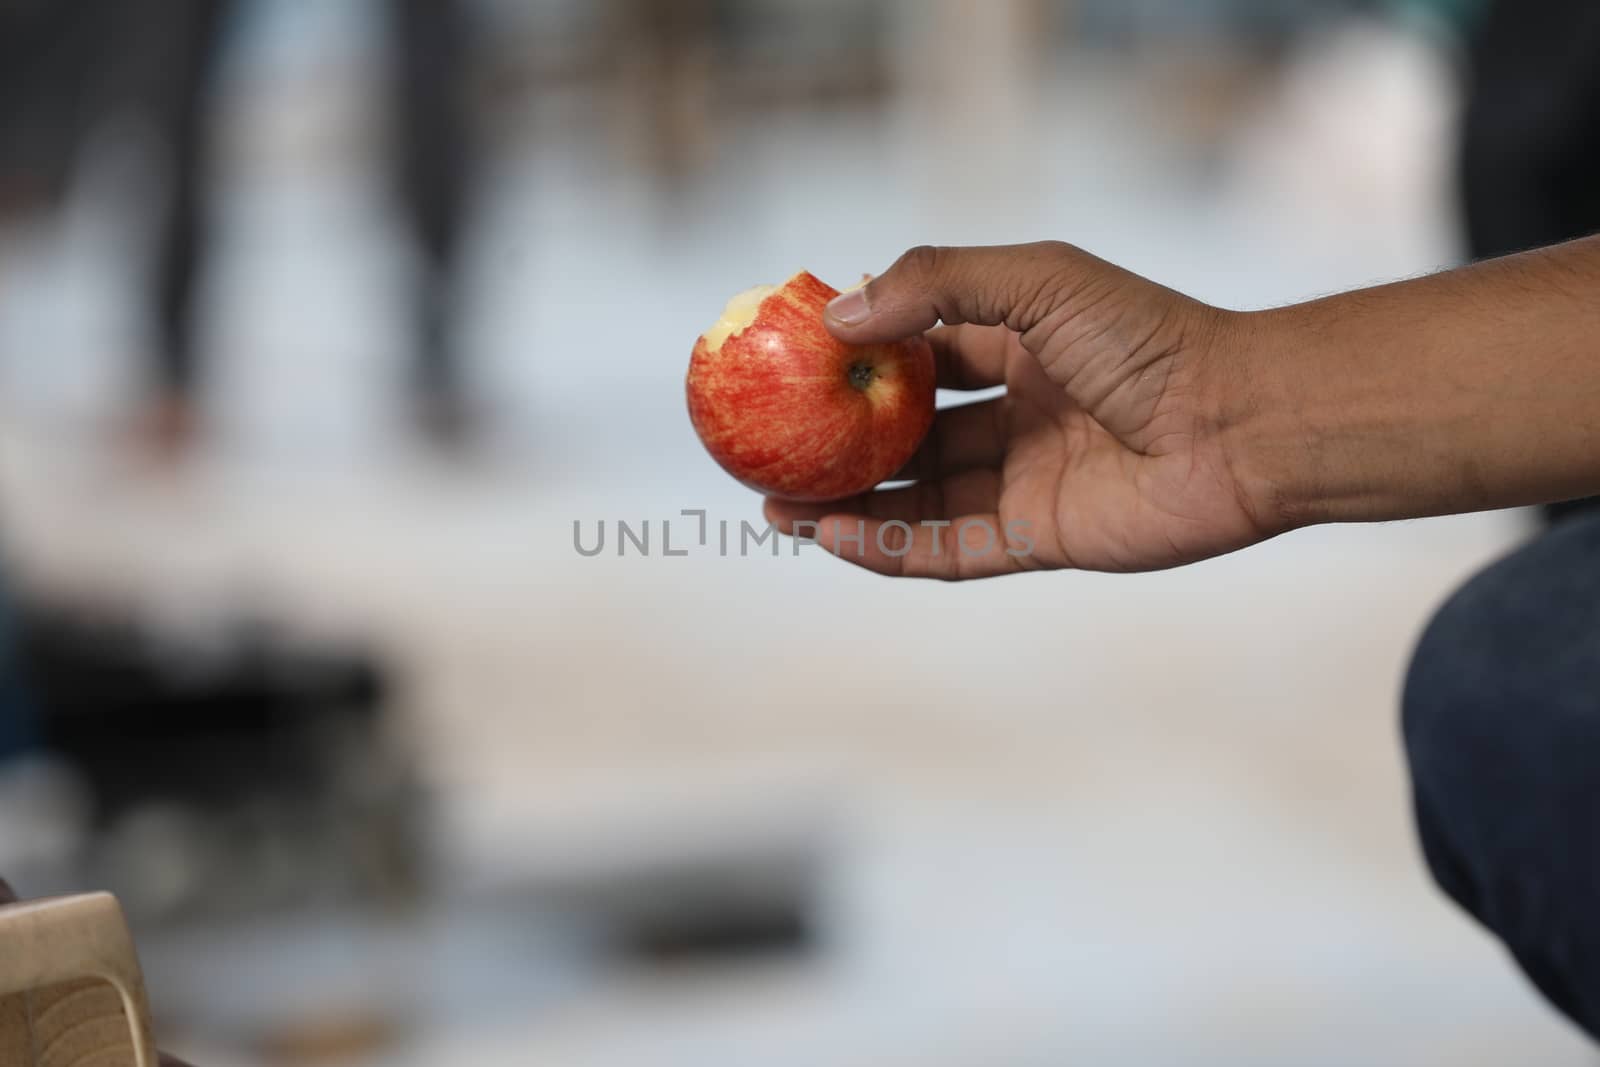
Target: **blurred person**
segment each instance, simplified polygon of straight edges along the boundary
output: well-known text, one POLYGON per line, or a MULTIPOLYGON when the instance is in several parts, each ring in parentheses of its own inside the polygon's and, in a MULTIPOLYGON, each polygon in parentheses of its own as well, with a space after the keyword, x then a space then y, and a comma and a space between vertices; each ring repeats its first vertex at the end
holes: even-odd
MULTIPOLYGON (((194 333, 196 285, 209 255, 215 86, 226 32, 240 6, 237 0, 153 0, 136 8, 68 0, 0 0, 0 210, 25 208, 58 197, 77 142, 94 115, 131 99, 149 116, 166 153, 170 179, 148 298, 158 332, 142 429, 158 453, 182 453, 198 431, 197 395, 204 362, 194 333)), ((388 85, 395 125, 397 187, 422 255, 419 290, 409 302, 417 348, 412 384, 419 426, 439 443, 459 443, 471 427, 450 335, 455 301, 452 290, 467 194, 474 170, 466 115, 467 32, 464 0, 389 0, 393 37, 388 85)))
MULTIPOLYGON (((466 102, 467 39, 462 0, 390 0, 393 43, 388 82, 396 135, 398 191, 409 216, 422 262, 420 285, 411 306, 417 349, 412 384, 419 427, 436 442, 456 445, 470 428, 450 334, 455 300, 451 290, 458 258, 465 197, 472 170, 466 102)), ((176 5, 171 27, 179 56, 159 95, 160 122, 173 149, 173 198, 163 234, 156 300, 162 338, 155 378, 160 392, 152 413, 156 440, 182 441, 193 428, 192 408, 200 366, 193 335, 194 287, 208 250, 206 224, 211 186, 207 171, 214 123, 210 111, 224 31, 238 0, 169 0, 176 5)))
MULTIPOLYGON (((1470 53, 1470 81, 1463 124, 1459 168, 1468 239, 1473 257, 1483 258, 1546 245, 1600 231, 1600 62, 1600 7, 1588 0, 1497 0, 1489 6, 1473 36, 1470 53)), ((1600 500, 1588 499, 1548 505, 1545 511, 1552 519, 1596 509, 1600 500)))
MULTIPOLYGON (((1064 568, 1127 572, 1165 568, 1220 555, 1314 523, 1390 520, 1558 501, 1600 491, 1600 235, 1445 272, 1265 311, 1234 313, 1193 300, 1059 242, 992 248, 914 248, 876 279, 828 305, 827 328, 845 342, 886 342, 928 331, 944 389, 1006 389, 996 398, 943 410, 901 477, 914 483, 825 504, 766 501, 766 514, 784 533, 809 536, 839 557, 885 575, 956 580, 1064 568)), ((1470 580, 1430 622, 1409 668, 1401 710, 1423 853, 1442 889, 1499 936, 1540 991, 1592 1036, 1600 1036, 1600 662, 1600 516, 1565 523, 1470 580)))
MULTIPOLYGON (((18 897, 11 887, 4 879, 0 877, 0 907, 18 902, 18 897)), ((189 1067, 184 1062, 163 1053, 160 1058, 160 1067, 189 1067)))

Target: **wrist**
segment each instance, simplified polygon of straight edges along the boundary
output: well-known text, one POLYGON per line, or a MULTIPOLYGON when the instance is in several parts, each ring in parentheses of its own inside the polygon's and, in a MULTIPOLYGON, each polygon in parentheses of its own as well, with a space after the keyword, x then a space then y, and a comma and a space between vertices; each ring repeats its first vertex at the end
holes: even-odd
POLYGON ((1327 459, 1318 457, 1306 369, 1291 366, 1284 354, 1304 350, 1304 341, 1294 340, 1300 329, 1292 307, 1267 311, 1222 311, 1207 360, 1215 369, 1211 408, 1222 451, 1241 503, 1266 538, 1327 520, 1318 469, 1327 459))
POLYGON ((1600 375, 1595 372, 1600 316, 1592 295, 1600 276, 1600 238, 1266 311, 1222 314, 1216 343, 1202 348, 1212 381, 1210 414, 1240 497, 1267 534, 1321 522, 1390 520, 1524 505, 1593 494, 1600 489, 1600 434, 1593 417, 1600 404, 1600 375))
POLYGON ((1505 495, 1504 478, 1493 467, 1494 411, 1491 395, 1480 389, 1437 389, 1422 384, 1443 376, 1428 367, 1436 353, 1450 354, 1461 341, 1440 335, 1427 305, 1412 294, 1404 316, 1371 305, 1382 289, 1234 316, 1229 358, 1237 383, 1225 423, 1228 454, 1241 490, 1274 533, 1321 523, 1394 520, 1523 503, 1505 495))

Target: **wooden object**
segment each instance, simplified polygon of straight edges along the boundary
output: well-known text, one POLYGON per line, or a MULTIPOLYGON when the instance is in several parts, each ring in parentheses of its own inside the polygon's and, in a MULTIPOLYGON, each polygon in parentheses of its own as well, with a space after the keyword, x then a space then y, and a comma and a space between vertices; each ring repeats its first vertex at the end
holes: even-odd
POLYGON ((4 1067, 159 1067, 143 982, 132 940, 119 904, 109 893, 97 893, 0 905, 0 1064, 4 1067))

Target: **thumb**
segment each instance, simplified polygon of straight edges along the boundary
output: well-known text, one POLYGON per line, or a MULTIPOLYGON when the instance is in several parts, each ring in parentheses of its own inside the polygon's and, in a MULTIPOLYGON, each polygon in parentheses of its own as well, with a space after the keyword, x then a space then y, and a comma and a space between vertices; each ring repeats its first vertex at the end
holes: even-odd
POLYGON ((920 246, 907 251, 889 269, 860 288, 844 293, 828 304, 824 317, 829 330, 839 339, 854 343, 879 343, 916 335, 941 322, 1007 326, 1018 334, 1026 332, 1074 296, 1096 265, 1107 266, 1081 250, 1058 241, 1032 244, 967 248, 920 246))

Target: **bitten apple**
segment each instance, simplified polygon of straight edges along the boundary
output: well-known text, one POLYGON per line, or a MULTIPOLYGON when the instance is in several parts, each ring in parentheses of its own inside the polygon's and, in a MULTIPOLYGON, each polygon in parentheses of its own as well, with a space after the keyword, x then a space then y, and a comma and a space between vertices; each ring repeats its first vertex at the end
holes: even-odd
POLYGON ((760 286, 733 297, 718 320, 695 344, 687 377, 688 408, 695 430, 714 459, 737 480, 764 493, 798 501, 826 501, 864 492, 891 476, 911 458, 931 425, 935 404, 935 362, 928 343, 920 336, 888 344, 850 345, 833 337, 824 326, 823 309, 839 292, 803 270, 781 286, 760 286))

